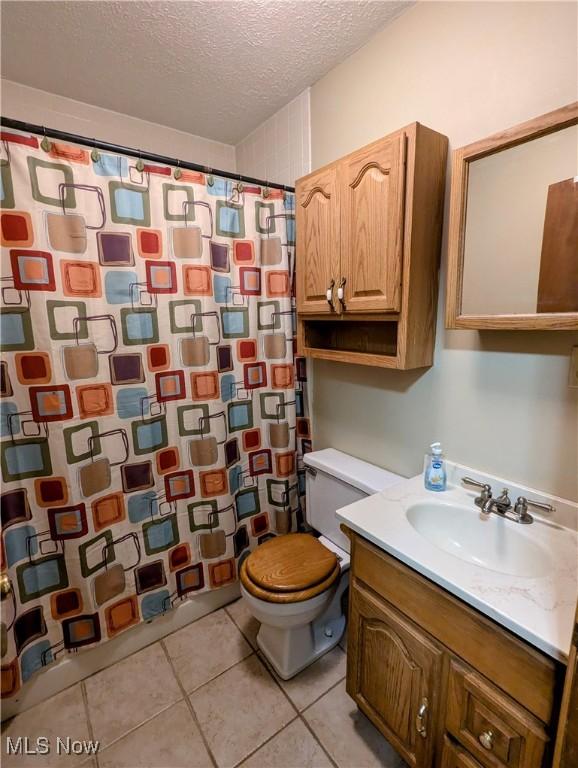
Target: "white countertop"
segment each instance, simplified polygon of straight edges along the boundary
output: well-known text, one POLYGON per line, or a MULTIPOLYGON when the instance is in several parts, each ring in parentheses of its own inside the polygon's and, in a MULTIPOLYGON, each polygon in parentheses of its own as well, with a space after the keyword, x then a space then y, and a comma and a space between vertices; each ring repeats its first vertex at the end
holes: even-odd
MULTIPOLYGON (((448 485, 448 490, 440 493, 424 490, 423 476, 419 475, 337 511, 337 518, 351 529, 552 657, 566 662, 570 646, 578 593, 578 536, 575 529, 564 527, 553 519, 547 520, 531 511, 535 521, 530 525, 521 525, 493 514, 483 520, 474 504, 476 493, 460 486, 448 485), (503 530, 497 526, 514 526, 516 532, 530 539, 550 553, 551 566, 546 575, 539 578, 508 575, 461 559, 437 547, 416 530, 407 519, 405 510, 413 504, 424 501, 454 504, 470 508, 480 521, 480 534, 502 535, 503 530)), ((576 512, 576 505, 558 500, 566 519, 576 512)), ((465 471, 457 465, 452 465, 448 474, 454 480, 465 471)), ((469 469, 468 473, 486 483, 488 477, 469 469)), ((521 495, 537 498, 531 489, 521 495)), ((548 501, 548 496, 540 493, 539 500, 548 501)))

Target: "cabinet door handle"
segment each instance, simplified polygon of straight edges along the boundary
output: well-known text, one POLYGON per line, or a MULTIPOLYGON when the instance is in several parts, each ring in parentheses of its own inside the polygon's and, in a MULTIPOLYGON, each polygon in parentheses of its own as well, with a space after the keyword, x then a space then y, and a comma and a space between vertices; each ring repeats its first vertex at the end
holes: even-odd
POLYGON ((344 287, 346 282, 346 278, 342 276, 338 286, 337 295, 338 299, 342 305, 342 308, 345 309, 344 294, 344 287))
POLYGON ((333 297, 333 289, 335 284, 335 280, 333 279, 332 279, 326 291, 326 299, 331 309, 334 310, 333 297))
POLYGON ((478 740, 485 750, 491 751, 493 747, 494 733, 490 730, 486 730, 479 734, 478 740))
POLYGON ((427 698, 423 698, 416 717, 415 722, 416 729, 420 736, 425 739, 427 736, 427 718, 428 700, 427 698))

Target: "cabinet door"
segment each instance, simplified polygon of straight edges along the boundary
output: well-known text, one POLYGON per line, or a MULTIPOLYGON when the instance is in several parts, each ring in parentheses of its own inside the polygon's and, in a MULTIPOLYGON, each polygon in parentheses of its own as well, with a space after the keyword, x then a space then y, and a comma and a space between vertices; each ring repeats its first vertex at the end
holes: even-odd
POLYGON ((420 768, 431 768, 437 727, 438 699, 441 681, 443 651, 417 627, 387 604, 355 584, 352 589, 348 647, 347 691, 363 711, 410 765, 420 768))
POLYGON ((334 306, 327 301, 327 291, 338 279, 340 272, 340 235, 339 190, 337 180, 337 165, 329 167, 298 181, 296 187, 297 266, 297 308, 300 313, 331 313, 340 310, 336 297, 336 289, 333 293, 334 306))
POLYGON ((340 281, 344 277, 344 310, 348 312, 396 312, 400 310, 403 240, 403 217, 405 166, 405 134, 400 131, 350 155, 342 161, 341 170, 342 220, 343 237, 340 281))

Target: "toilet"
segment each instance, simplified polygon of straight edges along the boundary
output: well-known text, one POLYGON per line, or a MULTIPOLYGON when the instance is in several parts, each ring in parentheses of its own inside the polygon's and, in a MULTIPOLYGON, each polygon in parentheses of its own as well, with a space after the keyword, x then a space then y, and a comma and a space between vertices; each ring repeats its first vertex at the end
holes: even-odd
POLYGON ((340 529, 335 514, 336 510, 386 488, 404 478, 333 449, 326 449, 305 455, 306 477, 306 521, 316 533, 291 533, 271 539, 260 546, 243 561, 240 571, 242 597, 251 613, 261 624, 257 637, 257 645, 281 679, 291 678, 339 643, 345 629, 344 597, 349 581, 349 541, 340 529))

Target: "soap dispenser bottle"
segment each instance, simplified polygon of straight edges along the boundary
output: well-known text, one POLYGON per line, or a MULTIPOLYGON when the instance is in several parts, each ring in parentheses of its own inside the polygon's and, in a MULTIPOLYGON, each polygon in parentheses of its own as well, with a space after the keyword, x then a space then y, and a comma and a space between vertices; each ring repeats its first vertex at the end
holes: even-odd
POLYGON ((436 491, 445 491, 447 483, 447 476, 445 464, 441 443, 435 442, 430 445, 430 452, 426 458, 424 477, 424 485, 427 490, 436 491))

